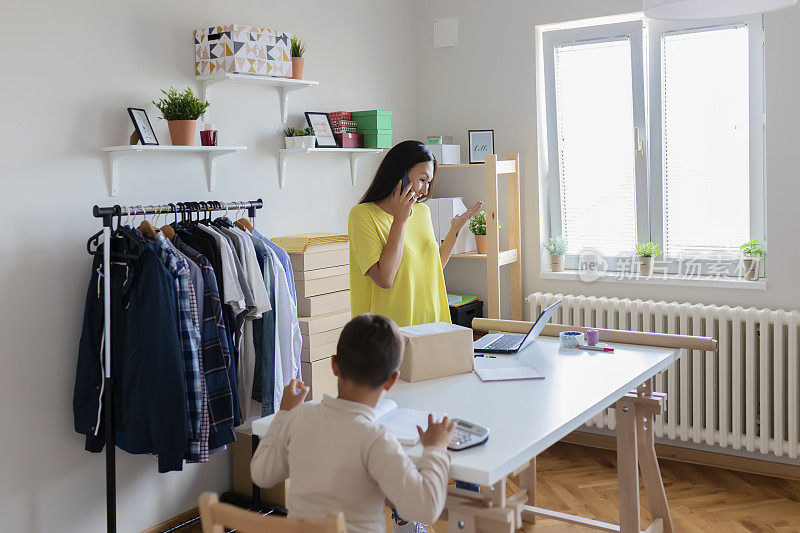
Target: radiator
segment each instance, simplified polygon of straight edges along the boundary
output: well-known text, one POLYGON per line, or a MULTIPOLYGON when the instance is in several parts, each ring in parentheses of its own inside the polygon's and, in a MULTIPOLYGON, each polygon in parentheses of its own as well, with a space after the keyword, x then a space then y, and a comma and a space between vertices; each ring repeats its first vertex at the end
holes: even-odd
MULTIPOLYGON (((800 445, 798 432, 800 423, 800 377, 798 361, 800 357, 800 312, 736 307, 540 293, 534 293, 527 298, 532 316, 538 316, 542 309, 559 299, 563 302, 551 322, 579 326, 714 337, 719 343, 718 353, 686 350, 679 361, 655 377, 655 390, 667 393, 667 411, 654 419, 655 436, 671 439, 797 458, 800 445)), ((611 429, 615 427, 614 409, 610 407, 586 425, 611 429)))

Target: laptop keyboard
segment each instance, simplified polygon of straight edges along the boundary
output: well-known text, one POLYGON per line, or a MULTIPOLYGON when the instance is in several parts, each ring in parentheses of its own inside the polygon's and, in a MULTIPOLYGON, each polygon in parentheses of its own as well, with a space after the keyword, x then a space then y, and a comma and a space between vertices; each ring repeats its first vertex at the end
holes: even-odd
POLYGON ((518 334, 506 334, 490 343, 486 348, 501 350, 509 350, 517 348, 526 335, 518 334))

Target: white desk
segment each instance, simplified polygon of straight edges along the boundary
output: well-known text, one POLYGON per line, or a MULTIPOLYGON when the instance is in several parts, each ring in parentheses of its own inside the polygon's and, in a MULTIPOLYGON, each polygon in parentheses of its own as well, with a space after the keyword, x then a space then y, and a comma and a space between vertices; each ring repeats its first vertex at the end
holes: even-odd
MULTIPOLYGON (((652 448, 652 434, 647 426, 636 425, 636 421, 653 414, 649 411, 659 409, 663 399, 643 385, 681 356, 681 349, 615 344, 615 353, 610 353, 560 349, 557 337, 542 337, 516 356, 532 364, 546 376, 544 380, 509 381, 484 383, 473 373, 414 383, 400 382, 386 395, 403 407, 446 413, 490 428, 491 434, 487 444, 463 451, 451 453, 451 477, 467 482, 478 483, 490 489, 480 495, 472 495, 452 488, 453 502, 448 501, 449 517, 452 531, 488 530, 511 531, 523 520, 532 520, 534 515, 554 516, 552 512, 534 507, 535 457, 600 412, 618 402, 618 432, 620 460, 621 527, 609 524, 579 522, 608 531, 639 531, 637 432, 648 431, 647 435, 639 434, 638 452, 650 460, 647 444, 652 448), (505 499, 505 478, 527 467, 530 471, 521 485, 530 492, 505 499), (473 513, 474 502, 464 505, 476 498, 487 504, 486 512, 473 513), (512 516, 508 530, 503 523, 509 512, 512 516), (633 500, 631 474, 636 484, 635 502, 633 500), (624 402, 629 424, 620 407, 624 402), (639 387, 639 396, 627 394, 639 387), (464 522, 465 528, 458 528, 457 521, 464 522), (635 526, 632 508, 635 504, 635 526)), ((654 488, 652 465, 658 470, 653 451, 651 463, 641 465, 646 487, 654 488)), ((260 437, 266 433, 271 417, 253 421, 253 434, 260 437)), ((412 460, 419 461, 421 445, 405 449, 412 460)), ((668 512, 662 523, 663 530, 670 531, 668 512)), ((659 473, 657 482, 663 492, 659 473)), ((655 509, 654 516, 662 516, 655 509)))

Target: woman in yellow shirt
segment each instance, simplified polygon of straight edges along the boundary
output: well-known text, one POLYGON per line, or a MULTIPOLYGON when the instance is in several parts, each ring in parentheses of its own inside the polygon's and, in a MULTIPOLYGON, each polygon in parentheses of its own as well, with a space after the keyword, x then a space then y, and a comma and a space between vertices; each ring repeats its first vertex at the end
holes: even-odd
POLYGON ((352 208, 349 215, 351 312, 353 316, 369 312, 388 316, 400 326, 405 326, 441 321, 450 322, 443 270, 451 255, 458 233, 483 204, 479 201, 463 214, 452 219, 450 230, 441 245, 436 242, 429 209, 423 202, 431 196, 438 163, 422 142, 410 140, 399 143, 386 154, 370 186, 359 204, 352 208), (402 183, 407 175, 407 184, 402 183))

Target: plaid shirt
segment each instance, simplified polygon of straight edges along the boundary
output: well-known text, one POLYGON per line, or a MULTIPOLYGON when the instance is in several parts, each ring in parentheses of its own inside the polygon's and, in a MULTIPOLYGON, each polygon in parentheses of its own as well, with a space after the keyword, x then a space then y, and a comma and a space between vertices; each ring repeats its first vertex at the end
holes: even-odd
POLYGON ((192 313, 192 306, 195 306, 195 314, 197 314, 196 305, 193 301, 192 295, 193 291, 187 266, 169 247, 163 235, 159 232, 155 240, 155 249, 159 257, 174 279, 178 306, 178 329, 184 365, 184 374, 187 396, 187 407, 189 426, 189 436, 187 445, 186 456, 187 460, 201 460, 202 429, 204 406, 205 381, 202 374, 197 329, 192 313))
POLYGON ((178 248, 185 253, 201 268, 204 282, 204 315, 202 319, 202 354, 208 397, 208 410, 210 427, 209 448, 216 449, 235 441, 233 395, 233 390, 228 377, 231 357, 222 312, 222 304, 213 268, 206 257, 198 253, 192 253, 179 244, 178 248))

